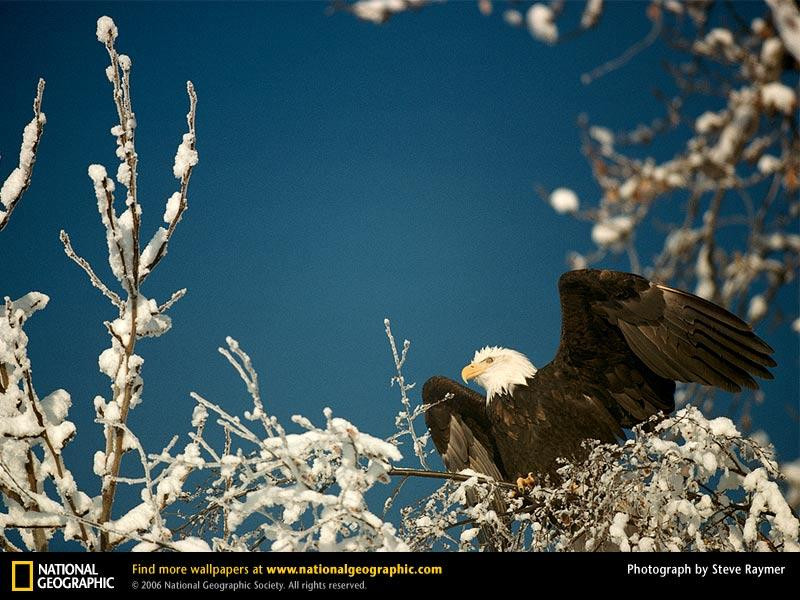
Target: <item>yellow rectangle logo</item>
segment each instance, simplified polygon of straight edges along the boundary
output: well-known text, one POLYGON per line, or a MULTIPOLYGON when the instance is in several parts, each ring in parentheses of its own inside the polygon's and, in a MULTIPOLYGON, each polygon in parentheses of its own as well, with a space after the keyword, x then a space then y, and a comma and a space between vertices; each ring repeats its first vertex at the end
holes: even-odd
POLYGON ((33 571, 33 561, 11 561, 12 581, 11 591, 33 591, 33 582, 34 578, 33 571), (18 578, 18 573, 23 576, 18 578), (25 576, 27 570, 27 578, 25 576))

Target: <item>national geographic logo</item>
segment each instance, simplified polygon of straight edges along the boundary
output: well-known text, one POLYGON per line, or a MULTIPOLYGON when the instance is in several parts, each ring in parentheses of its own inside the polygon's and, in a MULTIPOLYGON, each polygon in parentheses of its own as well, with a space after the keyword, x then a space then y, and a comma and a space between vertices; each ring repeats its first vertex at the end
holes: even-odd
POLYGON ((33 591, 33 561, 12 561, 11 566, 12 574, 11 572, 12 591, 33 591))
POLYGON ((41 590, 62 590, 115 589, 115 578, 111 576, 104 576, 98 572, 96 563, 58 563, 34 561, 11 561, 11 591, 18 592, 41 590))

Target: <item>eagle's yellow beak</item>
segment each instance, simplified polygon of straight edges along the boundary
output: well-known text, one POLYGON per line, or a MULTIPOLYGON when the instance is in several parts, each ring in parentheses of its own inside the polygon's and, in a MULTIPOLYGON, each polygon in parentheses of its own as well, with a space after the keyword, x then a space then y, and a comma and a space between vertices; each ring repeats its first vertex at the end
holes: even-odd
POLYGON ((464 382, 466 383, 470 380, 481 374, 489 366, 485 363, 470 363, 462 369, 461 375, 464 382))

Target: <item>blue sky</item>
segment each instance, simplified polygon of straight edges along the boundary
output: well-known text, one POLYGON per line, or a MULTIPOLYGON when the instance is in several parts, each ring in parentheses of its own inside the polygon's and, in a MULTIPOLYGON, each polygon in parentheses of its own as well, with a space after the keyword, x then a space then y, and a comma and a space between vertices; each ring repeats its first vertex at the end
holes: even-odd
MULTIPOLYGON (((456 377, 477 347, 492 343, 520 349, 540 367, 551 359, 558 343, 560 320, 556 284, 570 249, 589 251, 589 226, 557 215, 536 196, 533 185, 572 187, 585 200, 599 194, 580 151, 576 119, 582 111, 614 129, 661 115, 652 89, 670 87, 660 67, 667 51, 659 43, 624 68, 586 87, 578 75, 621 53, 649 29, 641 3, 613 4, 601 28, 557 49, 538 44, 525 31, 510 29, 499 17, 483 18, 473 4, 456 3, 398 16, 382 28, 326 11, 323 3, 256 4, 189 3, 42 4, 0 3, 1 175, 11 171, 39 75, 47 79, 44 106, 48 121, 32 185, 0 239, 2 294, 17 297, 34 288, 51 296, 51 304, 27 325, 36 386, 40 396, 60 387, 70 391, 79 434, 65 455, 87 491, 97 487, 86 452, 100 447, 100 428, 93 423, 92 397, 109 392, 109 382, 97 369, 97 355, 109 344, 102 322, 116 313, 62 252, 58 234, 62 227, 107 281, 112 281, 87 166, 99 161, 115 172, 114 141, 108 132, 116 117, 104 73, 107 57, 94 32, 97 17, 108 13, 119 26, 118 49, 133 58, 133 99, 138 122, 139 184, 146 233, 158 227, 166 199, 177 188, 170 167, 185 125, 185 80, 192 79, 199 95, 197 126, 200 162, 193 175, 188 207, 166 259, 146 283, 145 294, 161 301, 182 286, 190 291, 172 310, 173 330, 137 346, 144 359, 145 399, 129 422, 152 452, 189 427, 192 389, 236 413, 249 406, 244 388, 216 350, 228 334, 238 339, 259 368, 267 408, 283 419, 300 412, 320 423, 324 405, 374 435, 391 435, 399 394, 388 386, 393 367, 381 321, 389 316, 398 337, 413 340, 406 377, 420 384, 433 373, 456 377)), ((776 350, 776 380, 766 386, 767 402, 753 410, 756 427, 766 429, 784 460, 798 456, 797 421, 787 417, 786 405, 797 406, 799 342, 791 331, 764 326, 759 332, 776 350)), ((796 286, 781 299, 787 312, 796 313, 796 286)), ((609 259, 602 266, 625 268, 625 261, 609 259)))

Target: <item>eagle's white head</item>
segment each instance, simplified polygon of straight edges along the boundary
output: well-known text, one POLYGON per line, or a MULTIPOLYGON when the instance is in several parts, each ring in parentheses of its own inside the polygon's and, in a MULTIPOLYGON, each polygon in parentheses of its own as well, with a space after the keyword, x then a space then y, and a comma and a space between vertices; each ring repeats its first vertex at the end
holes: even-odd
POLYGON ((486 390, 487 398, 488 404, 495 394, 512 394, 516 385, 525 385, 527 380, 535 375, 538 369, 521 353, 511 349, 487 346, 475 352, 473 361, 462 369, 462 379, 466 382, 472 379, 486 390))

